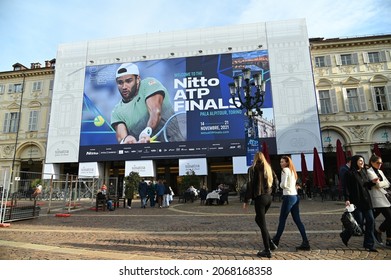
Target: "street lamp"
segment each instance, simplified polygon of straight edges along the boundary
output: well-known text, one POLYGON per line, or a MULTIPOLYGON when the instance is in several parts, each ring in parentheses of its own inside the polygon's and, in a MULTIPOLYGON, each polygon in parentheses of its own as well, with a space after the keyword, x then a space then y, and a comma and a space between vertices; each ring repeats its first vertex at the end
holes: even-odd
POLYGON ((247 116, 248 120, 245 125, 246 156, 248 166, 251 165, 254 154, 258 152, 260 148, 259 142, 258 123, 257 117, 262 117, 263 112, 262 112, 261 108, 264 102, 265 92, 265 82, 262 78, 262 74, 258 73, 254 74, 251 80, 251 69, 246 68, 243 69, 241 74, 233 77, 234 83, 229 83, 230 93, 234 106, 241 110, 246 110, 245 115, 247 116))
POLYGON ((324 148, 325 152, 330 153, 332 153, 334 150, 334 148, 331 142, 332 142, 332 138, 330 136, 328 126, 327 129, 327 137, 324 138, 325 145, 326 143, 327 145, 328 146, 324 146, 324 148))
POLYGON ((326 152, 328 153, 332 153, 334 150, 334 148, 332 144, 331 143, 329 144, 325 147, 326 152))
POLYGON ((383 139, 384 137, 386 141, 384 143, 384 148, 388 150, 390 150, 391 148, 391 144, 388 137, 388 132, 386 127, 385 130, 382 136, 383 139))
POLYGON ((241 110, 246 109, 246 116, 250 119, 256 116, 262 116, 262 112, 261 108, 264 102, 265 90, 266 82, 262 79, 262 75, 259 73, 254 74, 251 80, 251 69, 247 68, 242 70, 242 74, 233 77, 234 81, 233 83, 229 83, 231 97, 234 105, 241 110))

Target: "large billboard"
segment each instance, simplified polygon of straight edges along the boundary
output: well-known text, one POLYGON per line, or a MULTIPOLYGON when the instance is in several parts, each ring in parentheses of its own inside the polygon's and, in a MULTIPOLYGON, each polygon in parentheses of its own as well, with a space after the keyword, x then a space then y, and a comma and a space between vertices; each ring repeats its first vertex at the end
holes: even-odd
MULTIPOLYGON (((168 158, 234 156, 242 156, 246 154, 245 137, 245 113, 234 105, 239 101, 231 98, 228 85, 243 68, 250 68, 254 74, 259 72, 266 82, 266 93, 263 108, 264 117, 259 120, 259 127, 267 127, 275 133, 268 53, 266 49, 257 51, 177 58, 90 66, 86 67, 81 121, 79 162, 168 158)), ((276 153, 276 145, 275 134, 260 134, 262 141, 266 141, 271 153, 276 153)))

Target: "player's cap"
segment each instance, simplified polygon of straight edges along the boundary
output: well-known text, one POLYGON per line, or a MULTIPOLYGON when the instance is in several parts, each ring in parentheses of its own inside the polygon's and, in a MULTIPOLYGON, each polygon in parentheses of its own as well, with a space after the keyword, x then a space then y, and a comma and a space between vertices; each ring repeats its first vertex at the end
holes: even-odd
POLYGON ((121 65, 116 72, 116 78, 121 77, 125 75, 139 75, 139 71, 138 66, 132 63, 125 63, 121 65))

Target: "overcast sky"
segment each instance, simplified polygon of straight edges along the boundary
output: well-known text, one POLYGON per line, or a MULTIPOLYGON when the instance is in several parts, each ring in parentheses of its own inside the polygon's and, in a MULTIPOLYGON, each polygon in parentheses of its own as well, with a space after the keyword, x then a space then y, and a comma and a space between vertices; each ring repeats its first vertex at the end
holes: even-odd
POLYGON ((302 18, 306 19, 309 37, 322 37, 326 38, 345 37, 385 34, 391 34, 391 0, 385 0, 266 0, 200 0, 194 1, 176 0, 81 0, 0 0, 0 72, 12 70, 12 65, 17 62, 29 67, 31 62, 40 62, 43 66, 45 60, 50 60, 56 57, 58 44, 150 33, 250 23, 302 18))

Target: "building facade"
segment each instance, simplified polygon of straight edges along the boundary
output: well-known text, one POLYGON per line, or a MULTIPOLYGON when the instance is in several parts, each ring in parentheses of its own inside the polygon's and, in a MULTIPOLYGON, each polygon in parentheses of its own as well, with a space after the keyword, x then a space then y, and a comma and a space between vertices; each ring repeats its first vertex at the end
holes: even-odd
MULTIPOLYGON (((144 177, 164 177, 175 189, 179 175, 184 173, 182 168, 197 168, 196 174, 205 177, 204 182, 211 190, 222 183, 235 188, 235 175, 246 174, 248 161, 252 159, 248 143, 252 140, 245 138, 245 115, 233 105, 239 100, 231 97, 228 84, 247 67, 254 74, 261 74, 265 84, 265 101, 262 106, 263 116, 258 123, 261 129, 261 143, 266 140, 271 154, 291 154, 294 159, 300 159, 300 153, 311 153, 314 147, 322 151, 321 138, 309 50, 309 43, 305 19, 283 21, 270 22, 142 35, 59 45, 51 113, 52 117, 49 129, 45 164, 51 165, 53 170, 58 166, 79 165, 79 170, 98 170, 93 176, 106 177, 118 177, 133 170, 145 170, 144 177), (171 142, 163 140, 153 143, 122 144, 117 141, 114 129, 111 125, 112 111, 121 100, 116 83, 116 72, 129 62, 138 67, 141 79, 151 77, 159 81, 168 90, 163 100, 170 100, 174 113, 183 113, 186 117, 186 127, 179 129, 187 135, 184 140, 171 142), (237 157, 248 159, 240 164, 232 164, 237 157)), ((127 131, 135 138, 139 136, 146 119, 144 118, 127 131)), ((124 117, 130 125, 129 119, 138 120, 139 115, 132 115, 135 110, 128 110, 124 117)))
MULTIPOLYGON (((289 26, 293 22, 285 22, 277 24, 258 24, 241 27, 187 31, 176 33, 160 34, 102 41, 86 42, 62 45, 60 61, 61 71, 53 84, 55 60, 45 62, 45 67, 33 62, 30 69, 19 64, 14 64, 14 71, 0 72, 0 120, 3 132, 0 139, 0 164, 3 174, 7 171, 44 173, 47 169, 47 164, 56 166, 55 170, 62 174, 68 173, 77 174, 80 170, 80 164, 77 160, 80 133, 81 95, 84 89, 85 68, 123 62, 172 59, 176 57, 189 57, 251 51, 264 48, 269 51, 272 74, 274 112, 259 120, 258 124, 261 137, 276 137, 277 146, 270 153, 274 168, 278 170, 279 155, 290 154, 299 162, 300 152, 310 154, 312 147, 317 147, 322 157, 328 185, 337 185, 336 140, 340 139, 347 154, 362 154, 367 161, 374 149, 378 147, 385 163, 384 168, 389 171, 391 163, 391 110, 391 57, 391 35, 328 39, 318 38, 309 39, 302 35, 306 33, 305 23, 294 22, 291 29, 281 30, 279 26, 289 26), (53 124, 51 146, 48 150, 49 123, 53 124), (312 140, 310 131, 318 131, 320 140, 312 140), (317 104, 318 108, 308 113, 306 108, 311 108, 312 104, 317 104), (58 94, 54 99, 52 94, 55 87, 58 94), (281 148, 293 144, 295 148, 281 148), (111 50, 109 46, 122 46, 111 50), (308 64, 306 50, 310 53, 308 64), (50 112, 57 114, 50 119, 50 112), (49 150, 51 160, 46 159, 49 150), (57 156, 63 160, 52 160, 57 156)), ((202 182, 212 189, 221 182, 238 189, 245 179, 244 172, 235 172, 235 165, 244 165, 235 156, 207 157, 207 174, 202 182)), ((153 161, 154 177, 164 177, 174 188, 180 172, 177 158, 159 158, 153 161)), ((120 185, 127 170, 125 160, 97 162, 100 177, 117 177, 120 185)), ((20 189, 14 182, 13 191, 20 189)), ((243 130, 242 126, 235 129, 243 130)))
POLYGON ((322 132, 325 171, 329 185, 336 184, 335 180, 337 172, 336 165, 336 140, 340 140, 346 153, 353 155, 358 154, 363 155, 367 163, 377 145, 383 159, 384 164, 383 168, 390 176, 391 152, 391 59, 390 55, 391 45, 391 34, 385 35, 348 38, 338 38, 330 39, 316 38, 310 39, 311 53, 319 114, 322 132))
MULTIPOLYGON (((52 96, 54 76, 55 59, 45 62, 44 67, 39 63, 31 63, 30 69, 18 63, 13 65, 13 71, 0 72, 0 119, 2 133, 0 135, 0 164, 2 183, 5 176, 9 176, 13 174, 23 180, 23 172, 36 173, 41 176, 43 164, 45 159, 48 128, 50 119, 50 112, 52 96)), ((16 186, 19 181, 14 181, 15 186, 14 189, 29 189, 30 185, 16 186)))

